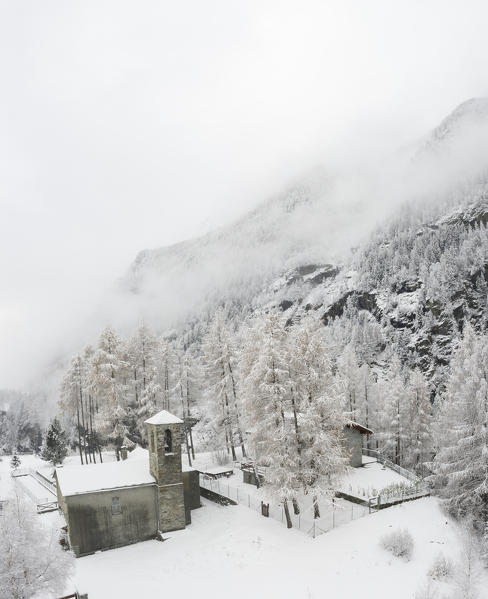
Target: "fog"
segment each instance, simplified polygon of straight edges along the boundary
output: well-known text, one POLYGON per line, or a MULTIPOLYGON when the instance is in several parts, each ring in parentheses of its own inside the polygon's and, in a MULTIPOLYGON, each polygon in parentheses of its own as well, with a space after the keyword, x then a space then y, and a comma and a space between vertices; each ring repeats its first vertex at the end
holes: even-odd
MULTIPOLYGON (((127 2, 123 1, 43 2, 0 1, 0 245, 1 286, 0 291, 0 387, 28 387, 54 360, 91 339, 107 320, 127 322, 140 316, 137 307, 113 301, 113 288, 141 249, 171 245, 229 224, 321 164, 327 173, 351 172, 334 191, 333 205, 344 206, 348 215, 360 201, 363 213, 375 216, 342 237, 349 243, 410 193, 426 193, 466 175, 484 152, 486 136, 477 128, 462 138, 461 145, 434 167, 424 162, 414 188, 409 188, 404 156, 459 103, 473 96, 488 96, 488 41, 484 30, 488 11, 485 2, 294 1, 127 2), (385 156, 401 157, 387 163, 385 156)), ((331 230, 339 240, 342 217, 332 221, 331 230)), ((308 219, 302 218, 296 226, 304 238, 308 219)))

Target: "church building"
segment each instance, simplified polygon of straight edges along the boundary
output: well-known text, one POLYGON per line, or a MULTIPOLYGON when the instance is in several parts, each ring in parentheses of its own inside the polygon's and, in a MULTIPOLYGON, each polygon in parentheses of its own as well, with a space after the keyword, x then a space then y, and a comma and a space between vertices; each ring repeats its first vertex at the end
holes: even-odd
POLYGON ((145 422, 149 444, 149 452, 140 448, 135 450, 128 456, 124 453, 122 461, 57 468, 55 474, 57 486, 58 504, 65 516, 70 547, 77 556, 159 537, 164 533, 185 528, 191 521, 191 510, 200 507, 200 492, 198 471, 182 466, 181 443, 183 421, 166 411, 162 411, 145 422))

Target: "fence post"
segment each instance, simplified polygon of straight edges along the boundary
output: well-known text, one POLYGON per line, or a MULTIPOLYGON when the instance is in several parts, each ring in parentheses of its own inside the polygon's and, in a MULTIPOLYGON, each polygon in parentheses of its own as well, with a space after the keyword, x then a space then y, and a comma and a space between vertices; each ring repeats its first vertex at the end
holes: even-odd
POLYGON ((335 528, 335 498, 332 499, 333 509, 333 520, 332 525, 333 523, 333 528, 335 528))
POLYGON ((228 495, 230 498, 230 491, 229 488, 230 490, 229 484, 228 482, 228 495))
POLYGON ((316 535, 315 528, 315 521, 314 519, 313 526, 313 537, 314 539, 316 535))
POLYGON ((237 495, 237 503, 239 503, 239 490, 238 486, 236 491, 237 495))
POLYGON ((250 496, 248 493, 248 506, 250 509, 250 496))

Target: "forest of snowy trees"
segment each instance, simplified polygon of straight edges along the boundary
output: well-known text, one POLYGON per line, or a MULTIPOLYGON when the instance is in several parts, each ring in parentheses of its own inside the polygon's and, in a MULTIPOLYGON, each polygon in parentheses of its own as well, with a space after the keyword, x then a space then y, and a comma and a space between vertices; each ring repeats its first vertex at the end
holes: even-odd
MULTIPOLYGON (((95 343, 75 354, 64 374, 60 390, 59 417, 82 464, 103 461, 103 449, 113 448, 119 458, 121 446, 146 445, 144 420, 164 408, 185 420, 183 448, 190 465, 197 451, 224 452, 227 460, 249 459, 266 468, 266 485, 288 509, 289 502, 297 511, 296 497, 304 492, 314 497, 330 495, 334 480, 347 469, 341 438, 344 424, 351 419, 375 431, 364 443, 390 460, 426 479, 454 516, 471 518, 476 529, 483 535, 488 517, 486 449, 488 438, 488 342, 486 337, 488 233, 485 223, 488 210, 481 195, 476 195, 470 204, 453 209, 457 196, 422 210, 411 204, 353 253, 348 264, 334 270, 334 291, 326 303, 329 281, 325 282, 318 302, 302 309, 300 281, 287 284, 277 303, 268 287, 251 304, 228 301, 213 309, 206 306, 200 317, 183 323, 168 335, 142 325, 126 338, 108 325, 95 343), (342 299, 340 295, 342 272, 354 280, 342 299), (279 302, 289 296, 286 310, 279 302), (361 301, 361 294, 368 294, 368 302, 361 301)), ((8 401, 5 396, 0 417, 0 440, 4 452, 40 449, 46 424, 37 418, 36 400, 8 401)))
POLYGON ((263 298, 251 308, 230 302, 185 325, 179 332, 163 336, 143 325, 129 338, 121 338, 111 326, 103 330, 97 343, 76 354, 64 376, 61 391, 61 413, 70 430, 72 447, 76 447, 82 464, 102 460, 102 447, 113 446, 118 455, 121 445, 145 444, 144 420, 162 408, 185 419, 184 449, 190 464, 197 451, 225 451, 230 460, 248 457, 267 467, 266 484, 287 507, 301 491, 317 496, 330 494, 333 479, 345 471, 346 463, 341 443, 342 428, 348 420, 358 421, 375 432, 367 441, 368 447, 426 479, 443 498, 452 515, 473 518, 474 526, 482 533, 488 519, 486 455, 488 409, 485 390, 488 374, 486 323, 486 270, 488 239, 483 202, 477 197, 473 205, 452 212, 453 199, 424 213, 411 206, 352 255, 350 267, 354 268, 356 293, 365 291, 375 298, 375 309, 365 307, 351 294, 334 317, 323 318, 320 309, 285 314, 263 298), (408 312, 399 315, 398 303, 409 296, 408 312))

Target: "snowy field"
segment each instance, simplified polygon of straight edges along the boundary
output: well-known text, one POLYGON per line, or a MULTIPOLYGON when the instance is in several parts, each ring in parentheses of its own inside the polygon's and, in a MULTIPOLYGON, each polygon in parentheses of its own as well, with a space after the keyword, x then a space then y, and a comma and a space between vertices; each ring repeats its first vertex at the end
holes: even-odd
MULTIPOLYGON (((183 531, 168 533, 166 542, 150 541, 77 559, 76 584, 79 589, 89 593, 89 599, 148 597, 172 594, 217 599, 260 597, 287 599, 321 599, 327 597, 342 599, 412 599, 427 580, 427 572, 439 551, 456 560, 459 548, 456 526, 442 514, 435 499, 426 498, 382 511, 345 525, 315 539, 311 539, 270 519, 256 518, 256 514, 242 506, 222 507, 204 500, 202 508, 192 512, 192 525, 183 531), (379 545, 381 535, 398 527, 406 527, 414 536, 414 551, 410 563, 394 557, 379 545)), ((449 591, 447 583, 432 583, 440 592, 440 597, 449 591)), ((488 582, 486 577, 481 581, 485 586, 488 582)))

